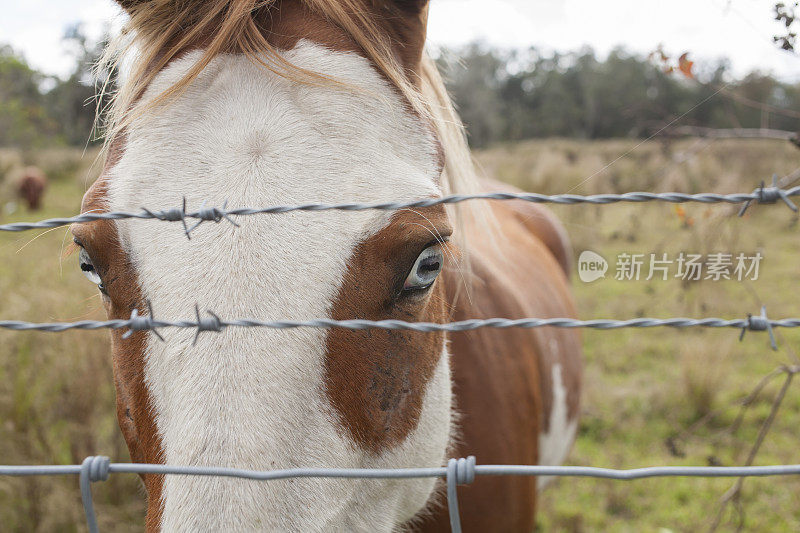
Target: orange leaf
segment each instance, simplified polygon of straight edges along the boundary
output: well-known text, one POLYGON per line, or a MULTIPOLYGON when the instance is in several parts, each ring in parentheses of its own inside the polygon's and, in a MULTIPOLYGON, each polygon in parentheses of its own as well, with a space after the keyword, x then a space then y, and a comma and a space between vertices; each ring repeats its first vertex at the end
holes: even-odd
POLYGON ((681 73, 686 77, 693 80, 694 76, 693 70, 695 63, 688 59, 688 52, 681 55, 679 59, 679 65, 678 67, 681 73))

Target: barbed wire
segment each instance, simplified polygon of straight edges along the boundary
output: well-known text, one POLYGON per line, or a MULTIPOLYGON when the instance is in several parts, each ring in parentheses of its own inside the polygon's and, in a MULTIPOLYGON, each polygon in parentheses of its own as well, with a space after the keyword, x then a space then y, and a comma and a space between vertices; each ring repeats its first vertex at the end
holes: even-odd
POLYGON ((227 209, 225 202, 222 208, 206 207, 204 202, 197 211, 187 211, 185 197, 182 207, 155 211, 145 208, 138 212, 119 211, 100 213, 86 213, 66 218, 56 218, 33 222, 20 222, 0 225, 0 231, 15 232, 39 229, 49 229, 73 224, 104 220, 147 219, 182 223, 187 236, 205 221, 219 223, 224 220, 234 225, 239 226, 231 217, 271 214, 281 214, 298 211, 315 212, 336 210, 341 211, 357 211, 374 210, 391 211, 420 208, 478 200, 509 201, 515 200, 542 204, 547 203, 565 205, 587 204, 604 205, 616 203, 638 203, 659 201, 668 203, 743 204, 741 216, 752 203, 771 204, 781 201, 796 213, 799 209, 791 202, 790 197, 800 196, 800 186, 787 189, 780 187, 775 175, 771 186, 766 186, 764 182, 750 194, 722 194, 706 193, 690 194, 675 192, 658 193, 636 192, 617 194, 578 195, 570 194, 548 195, 533 193, 517 193, 499 192, 465 195, 455 195, 404 202, 327 204, 319 203, 251 208, 227 209), (197 221, 190 226, 187 221, 197 221))
POLYGON ((177 466, 157 464, 129 463, 111 463, 109 458, 104 456, 92 456, 86 458, 81 465, 0 466, 0 476, 43 476, 79 475, 79 482, 84 509, 90 532, 96 533, 98 529, 91 491, 91 483, 108 480, 111 474, 145 474, 168 475, 212 476, 261 481, 269 481, 304 478, 387 479, 444 478, 447 484, 447 497, 451 528, 454 533, 461 533, 456 486, 471 484, 478 475, 511 476, 587 477, 623 481, 660 477, 700 477, 709 478, 732 477, 756 477, 800 475, 800 465, 740 466, 732 467, 662 466, 631 469, 617 469, 577 466, 477 465, 474 456, 449 460, 446 467, 378 469, 297 468, 265 471, 223 467, 197 466, 177 466))
MULTIPOLYGON (((79 475, 81 495, 90 532, 98 532, 91 492, 91 483, 106 480, 113 473, 219 476, 263 481, 298 478, 398 479, 434 477, 446 479, 448 507, 452 530, 457 533, 461 532, 456 485, 472 483, 476 475, 564 476, 627 480, 657 477, 739 477, 800 475, 800 465, 724 467, 673 467, 667 466, 620 470, 594 467, 503 465, 476 465, 474 457, 450 460, 446 467, 399 469, 347 469, 299 468, 286 470, 260 471, 218 467, 199 467, 146 464, 112 463, 106 456, 88 457, 81 465, 0 466, 0 475, 12 476, 79 475)), ((0 330, 60 332, 71 330, 124 329, 126 338, 138 331, 151 331, 163 341, 159 328, 195 329, 194 344, 202 332, 220 332, 229 327, 280 329, 323 328, 402 330, 421 332, 459 332, 485 328, 588 328, 605 330, 660 327, 683 328, 697 327, 741 329, 740 341, 747 331, 768 331, 773 349, 777 349, 773 328, 800 328, 800 318, 769 320, 763 307, 759 316, 748 315, 747 319, 695 318, 638 318, 629 320, 553 318, 491 318, 442 323, 352 319, 348 320, 314 319, 301 321, 283 320, 223 319, 210 310, 203 316, 195 306, 195 320, 157 320, 148 302, 149 315, 140 315, 135 308, 128 319, 43 323, 8 320, 0 322, 0 330)), ((239 224, 232 217, 295 212, 393 210, 428 207, 475 200, 520 201, 566 205, 659 202, 675 203, 742 204, 741 217, 752 204, 774 204, 780 201, 796 213, 799 208, 789 199, 800 195, 800 185, 787 190, 779 186, 776 176, 770 186, 762 185, 749 194, 701 194, 632 192, 622 194, 574 195, 570 194, 550 195, 500 192, 470 195, 455 195, 409 202, 327 204, 315 203, 257 208, 228 209, 225 202, 221 208, 201 206, 197 211, 188 211, 185 198, 182 207, 157 211, 144 208, 138 213, 130 212, 85 213, 74 217, 0 225, 0 231, 16 232, 57 227, 100 220, 147 219, 182 223, 187 237, 204 222, 239 224)))
POLYGON ((740 341, 747 331, 768 331, 773 349, 777 349, 773 328, 800 328, 800 318, 768 319, 765 306, 759 315, 748 314, 746 319, 701 318, 639 318, 624 320, 600 319, 581 320, 570 318, 525 318, 517 319, 501 318, 473 319, 443 323, 423 322, 410 322, 399 320, 367 320, 361 319, 339 320, 320 318, 301 321, 287 320, 222 319, 215 312, 207 311, 207 316, 201 316, 199 306, 195 306, 195 320, 161 320, 154 317, 152 306, 148 303, 149 315, 141 315, 134 308, 129 319, 115 319, 102 321, 86 320, 71 322, 38 323, 10 320, 0 321, 0 329, 19 331, 63 332, 70 330, 125 329, 124 339, 138 331, 152 331, 159 339, 164 340, 158 330, 164 328, 189 329, 195 330, 194 344, 202 332, 219 332, 230 327, 240 328, 295 329, 301 328, 363 330, 375 329, 386 330, 403 330, 419 332, 462 332, 485 328, 502 329, 518 328, 525 329, 551 327, 571 329, 580 328, 611 330, 626 328, 643 328, 666 327, 682 329, 698 327, 711 328, 733 328, 741 330, 740 341))

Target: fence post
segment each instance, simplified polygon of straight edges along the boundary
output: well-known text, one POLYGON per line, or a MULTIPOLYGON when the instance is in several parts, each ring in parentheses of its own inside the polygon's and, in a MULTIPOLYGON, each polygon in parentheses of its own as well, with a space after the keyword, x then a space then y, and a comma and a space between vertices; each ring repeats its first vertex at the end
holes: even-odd
POLYGON ((79 481, 82 499, 88 527, 90 533, 99 533, 92 499, 91 486, 92 482, 108 480, 109 474, 110 458, 103 456, 90 456, 85 459, 81 466, 79 481))

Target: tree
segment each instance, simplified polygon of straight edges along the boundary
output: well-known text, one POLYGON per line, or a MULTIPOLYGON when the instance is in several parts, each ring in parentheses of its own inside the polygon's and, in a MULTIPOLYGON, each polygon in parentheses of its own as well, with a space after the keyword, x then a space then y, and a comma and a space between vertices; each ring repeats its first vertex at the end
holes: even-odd
POLYGON ((800 120, 800 84, 781 83, 769 76, 754 73, 737 82, 730 83, 729 65, 725 62, 697 68, 685 54, 674 60, 662 51, 657 59, 641 57, 617 48, 601 61, 590 48, 567 54, 542 55, 535 49, 513 52, 490 49, 482 45, 472 45, 441 55, 460 59, 444 62, 448 86, 460 110, 473 147, 482 147, 495 142, 540 137, 575 137, 580 138, 645 137, 662 129, 673 120, 680 117, 682 125, 724 129, 765 128, 796 131, 800 120))
POLYGON ((496 51, 489 49, 478 43, 473 43, 464 52, 452 56, 447 52, 442 54, 439 63, 448 81, 448 87, 458 104, 461 117, 468 126, 468 131, 471 142, 477 146, 482 146, 503 135, 503 118, 505 111, 499 90, 507 64, 507 60, 499 56, 496 51), (451 62, 457 56, 456 64, 451 62))
POLYGON ((794 52, 797 44, 797 29, 800 12, 800 2, 795 1, 793 2, 779 2, 774 6, 775 20, 783 25, 783 31, 781 34, 774 36, 774 41, 784 50, 794 52))
POLYGON ((58 123, 49 117, 40 88, 45 77, 30 67, 22 56, 17 53, 9 46, 0 46, 0 146, 28 147, 48 143, 57 133, 58 123))
MULTIPOLYGON (((49 114, 62 126, 61 135, 64 141, 71 145, 80 145, 98 141, 101 135, 93 134, 96 112, 103 107, 97 100, 97 81, 94 68, 103 51, 107 38, 93 43, 86 37, 79 23, 67 29, 63 40, 73 51, 75 67, 70 76, 64 80, 56 80, 55 86, 45 96, 49 114)), ((107 73, 111 78, 115 79, 116 73, 107 73)))
MULTIPOLYGON (((97 142, 99 136, 92 134, 97 109, 96 92, 96 75, 93 70, 106 42, 91 42, 84 34, 79 24, 67 30, 63 41, 73 52, 75 67, 66 80, 43 74, 30 67, 23 56, 14 51, 11 47, 0 45, 0 146, 12 146, 22 148, 35 148, 55 144, 84 145, 88 142, 97 142), (47 92, 42 88, 48 85, 53 85, 47 92)), ((116 77, 116 72, 103 74, 108 77, 112 88, 116 77)))

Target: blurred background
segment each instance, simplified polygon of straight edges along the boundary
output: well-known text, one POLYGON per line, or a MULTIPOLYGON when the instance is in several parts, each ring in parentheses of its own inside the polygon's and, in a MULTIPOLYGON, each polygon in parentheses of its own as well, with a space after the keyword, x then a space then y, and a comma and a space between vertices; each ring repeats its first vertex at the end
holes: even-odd
MULTIPOLYGON (((532 192, 586 194, 629 191, 748 192, 775 173, 785 185, 800 183, 800 48, 798 3, 761 0, 646 0, 492 0, 490 10, 479 0, 432 0, 429 51, 437 59, 465 121, 480 172, 532 192)), ((569 464, 630 468, 653 465, 721 465, 797 463, 800 391, 790 380, 799 367, 800 334, 779 332, 779 351, 771 351, 765 335, 748 334, 740 344, 734 331, 619 330, 583 332, 587 364, 582 423, 569 464)), ((124 20, 112 0, 5 2, 0 27, 0 223, 72 215, 78 212, 82 194, 97 176, 102 131, 94 130, 97 84, 115 84, 118 73, 92 71, 105 43, 118 32, 124 20)), ((798 216, 783 206, 753 208, 741 219, 735 206, 645 204, 556 208, 577 251, 594 250, 610 260, 620 253, 763 253, 758 281, 617 281, 611 275, 590 285, 574 280, 581 319, 681 316, 741 318, 767 304, 772 318, 800 317, 800 301, 796 295, 800 246, 798 216)), ((7 464, 72 464, 91 454, 106 454, 116 461, 130 460, 116 423, 108 337, 103 331, 55 334, 0 332, 0 462, 7 464)), ((796 531, 800 526, 800 479, 749 479, 739 486, 730 480, 657 479, 630 483, 567 479, 555 483, 541 496, 540 529, 553 531, 708 530, 796 531)), ((69 241, 66 229, 0 235, 0 318, 40 322, 103 318, 99 297, 64 250, 69 241)), ((6 531, 82 531, 85 527, 75 478, 0 478, 0 522, 6 531)), ((135 476, 115 476, 94 488, 101 527, 115 531, 142 530, 144 495, 135 476)))

